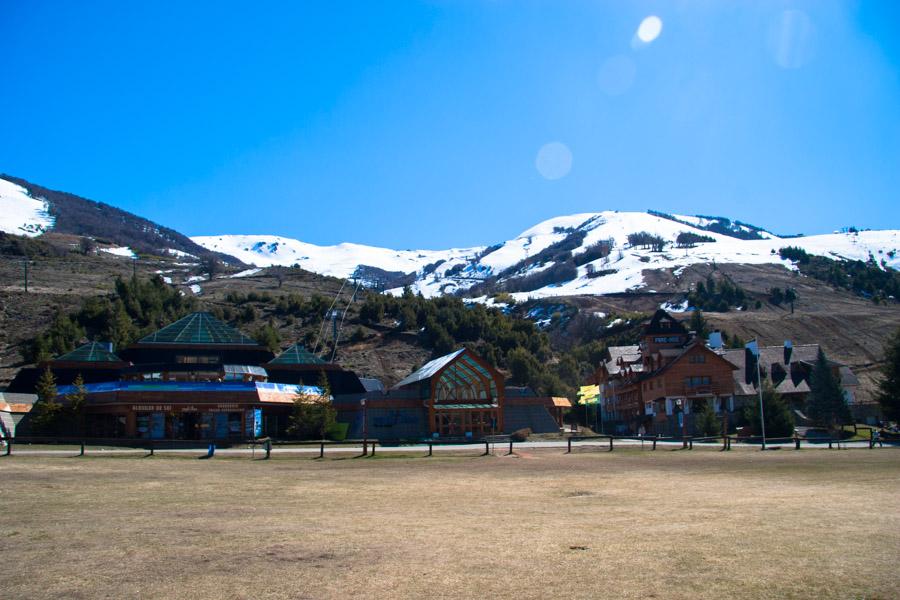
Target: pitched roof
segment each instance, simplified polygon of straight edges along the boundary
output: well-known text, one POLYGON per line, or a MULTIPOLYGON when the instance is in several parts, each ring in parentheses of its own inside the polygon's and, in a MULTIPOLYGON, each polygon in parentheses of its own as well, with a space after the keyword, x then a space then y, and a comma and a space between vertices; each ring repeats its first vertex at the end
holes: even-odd
POLYGON ((293 344, 267 364, 276 365, 280 364, 285 365, 312 364, 325 364, 325 361, 310 352, 302 344, 293 344))
POLYGON ((435 373, 465 352, 465 347, 454 352, 435 359, 427 363, 422 367, 415 371, 392 387, 399 388, 432 377, 435 373))
POLYGON ((73 362, 102 363, 106 362, 113 363, 123 362, 122 359, 112 352, 106 344, 95 342, 89 342, 68 353, 62 355, 56 358, 53 362, 73 362))
MULTIPOLYGON (((776 391, 781 394, 798 393, 809 393, 809 388, 805 373, 796 367, 801 363, 812 366, 816 362, 819 348, 819 344, 793 345, 789 364, 784 366, 784 346, 759 346, 760 356, 760 368, 765 371, 764 379, 770 380, 774 371, 778 369, 784 377, 781 381, 774 381, 776 391)), ((745 352, 744 348, 723 350, 718 354, 739 368, 734 373, 737 395, 748 395, 757 393, 757 389, 753 385, 745 383, 745 352)), ((858 381, 849 368, 829 359, 830 364, 840 366, 842 385, 856 385, 858 381)))
POLYGON ((234 328, 222 322, 207 312, 195 312, 141 339, 138 344, 191 344, 214 345, 246 345, 258 346, 257 342, 234 328))
POLYGON ((677 334, 687 334, 687 331, 683 324, 666 312, 665 310, 660 309, 656 311, 649 324, 645 326, 642 335, 679 333, 677 334), (663 326, 663 322, 667 322, 667 326, 663 326))

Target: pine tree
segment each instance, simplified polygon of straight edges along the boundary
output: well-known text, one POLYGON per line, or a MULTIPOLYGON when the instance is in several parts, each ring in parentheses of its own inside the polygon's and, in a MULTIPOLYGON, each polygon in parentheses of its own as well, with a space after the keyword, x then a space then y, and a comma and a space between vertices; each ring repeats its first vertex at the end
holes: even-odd
POLYGON ((75 390, 65 397, 69 403, 69 410, 74 422, 76 432, 80 435, 85 434, 85 413, 87 401, 87 392, 82 375, 79 373, 73 383, 75 390))
MULTIPOLYGON (((703 339, 707 337, 709 333, 709 325, 701 310, 697 309, 692 312, 691 318, 689 324, 689 330, 696 332, 697 337, 703 339)), ((712 281, 710 285, 716 285, 712 281)))
MULTIPOLYGON (((763 407, 765 415, 765 422, 766 436, 771 438, 792 436, 794 431, 794 421, 788 405, 772 386, 767 378, 764 382, 762 394, 763 398, 763 407)), ((761 435, 759 407, 758 399, 754 399, 744 407, 742 416, 748 424, 755 435, 761 435)))
POLYGON ((881 370, 882 377, 878 384, 878 392, 877 399, 881 406, 887 420, 900 420, 900 329, 898 329, 885 345, 885 361, 881 370))
POLYGON ((838 424, 849 422, 851 417, 839 380, 832 370, 824 353, 820 347, 810 378, 810 391, 807 402, 807 413, 810 418, 819 423, 833 428, 838 424))
POLYGON ((332 406, 330 386, 326 374, 322 370, 318 385, 321 391, 313 399, 299 394, 294 400, 294 411, 290 418, 288 432, 302 439, 309 439, 316 436, 320 439, 324 440, 329 430, 333 428, 336 422, 337 410, 332 406))
POLYGON ((56 433, 62 411, 62 405, 56 401, 58 393, 55 377, 47 366, 39 379, 36 386, 38 401, 33 408, 33 415, 31 419, 33 427, 38 433, 56 433))
POLYGON ((705 402, 702 407, 697 410, 694 417, 694 429, 696 435, 707 436, 715 435, 721 431, 721 424, 719 419, 716 415, 714 410, 709 402, 705 402))

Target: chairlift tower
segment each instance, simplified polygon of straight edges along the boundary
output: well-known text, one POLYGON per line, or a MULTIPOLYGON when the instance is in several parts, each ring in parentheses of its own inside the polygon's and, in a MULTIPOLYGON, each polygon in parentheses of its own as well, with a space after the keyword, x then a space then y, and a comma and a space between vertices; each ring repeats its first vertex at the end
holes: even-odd
POLYGON ((335 357, 338 343, 338 337, 339 333, 338 328, 338 324, 343 320, 344 310, 338 309, 333 309, 328 312, 327 318, 331 319, 333 335, 333 350, 331 358, 331 362, 333 362, 335 357))

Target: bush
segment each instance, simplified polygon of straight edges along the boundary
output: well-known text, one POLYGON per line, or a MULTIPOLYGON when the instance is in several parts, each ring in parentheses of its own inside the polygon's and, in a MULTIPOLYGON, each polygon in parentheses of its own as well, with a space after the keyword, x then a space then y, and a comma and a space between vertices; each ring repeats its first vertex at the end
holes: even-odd
POLYGON ((514 442, 525 442, 533 432, 530 428, 524 428, 515 431, 510 435, 510 439, 514 442))

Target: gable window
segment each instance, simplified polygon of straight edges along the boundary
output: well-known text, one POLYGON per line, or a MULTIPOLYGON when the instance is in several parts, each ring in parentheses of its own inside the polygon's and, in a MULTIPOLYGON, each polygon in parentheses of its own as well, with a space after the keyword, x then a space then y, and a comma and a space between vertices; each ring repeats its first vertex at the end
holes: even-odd
POLYGON ((706 356, 703 354, 693 354, 689 356, 689 363, 696 364, 701 364, 706 362, 706 356))

